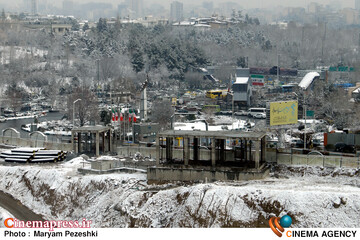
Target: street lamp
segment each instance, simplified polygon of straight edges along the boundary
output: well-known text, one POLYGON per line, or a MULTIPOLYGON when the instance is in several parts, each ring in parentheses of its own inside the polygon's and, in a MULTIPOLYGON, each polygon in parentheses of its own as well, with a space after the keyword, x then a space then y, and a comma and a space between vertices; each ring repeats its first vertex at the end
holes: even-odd
POLYGON ((73 104, 73 127, 75 127, 75 103, 82 100, 83 99, 78 99, 74 101, 73 104))

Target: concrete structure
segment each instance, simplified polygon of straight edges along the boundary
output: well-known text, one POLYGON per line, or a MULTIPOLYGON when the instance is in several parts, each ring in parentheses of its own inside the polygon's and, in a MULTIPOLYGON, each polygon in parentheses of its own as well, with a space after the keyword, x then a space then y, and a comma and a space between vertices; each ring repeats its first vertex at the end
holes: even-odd
POLYGON ((31 140, 35 141, 35 147, 37 147, 38 143, 45 142, 47 142, 48 141, 47 136, 43 133, 39 131, 36 131, 29 133, 29 136, 31 140))
POLYGON ((181 2, 175 1, 171 3, 170 12, 170 21, 177 22, 182 21, 183 19, 183 4, 181 2))
POLYGON ((2 135, 5 137, 16 138, 20 138, 20 132, 13 128, 8 128, 6 130, 5 128, 2 132, 2 135))
POLYGON ((101 126, 85 126, 77 128, 72 130, 72 138, 73 150, 77 153, 95 153, 96 157, 100 155, 100 153, 111 152, 112 150, 111 127, 101 126), (84 143, 83 140, 83 136, 84 138, 84 143))
POLYGON ((143 17, 143 0, 126 0, 125 3, 126 4, 129 10, 130 16, 131 19, 135 19, 143 17))
POLYGON ((53 149, 55 150, 60 149, 63 151, 72 151, 73 149, 73 145, 69 143, 60 143, 50 142, 38 141, 31 139, 26 139, 18 137, 12 136, 14 137, 8 136, 0 136, 0 143, 8 145, 18 146, 25 147, 40 147, 48 149, 53 149))
POLYGON ((234 95, 233 96, 234 105, 237 106, 250 106, 251 102, 252 90, 252 85, 251 80, 247 77, 237 77, 235 74, 235 78, 233 80, 234 82, 232 87, 234 95))
POLYGON ((91 169, 102 171, 105 171, 110 170, 115 168, 119 168, 122 167, 121 161, 119 159, 117 160, 108 160, 105 159, 101 160, 96 160, 91 162, 91 169))
POLYGON ((161 126, 157 123, 142 123, 136 124, 137 123, 133 124, 133 137, 134 143, 145 142, 150 143, 155 142, 156 138, 156 136, 160 130, 161 128, 161 126))
POLYGON ((72 26, 71 24, 58 24, 54 23, 56 24, 51 24, 51 30, 53 33, 62 34, 71 30, 72 26))
POLYGON ((223 132, 211 131, 176 131, 170 130, 158 134, 156 148, 156 166, 148 169, 148 182, 175 181, 197 181, 201 180, 205 181, 230 180, 246 180, 262 178, 268 174, 268 169, 265 168, 265 150, 266 142, 265 138, 266 134, 261 132, 247 132, 227 131, 223 132), (178 147, 174 143, 177 138, 183 138, 184 143, 182 147, 178 147))
POLYGON ((110 93, 106 93, 106 97, 109 98, 110 98, 111 103, 128 103, 132 101, 133 99, 134 94, 130 92, 108 92, 110 93))

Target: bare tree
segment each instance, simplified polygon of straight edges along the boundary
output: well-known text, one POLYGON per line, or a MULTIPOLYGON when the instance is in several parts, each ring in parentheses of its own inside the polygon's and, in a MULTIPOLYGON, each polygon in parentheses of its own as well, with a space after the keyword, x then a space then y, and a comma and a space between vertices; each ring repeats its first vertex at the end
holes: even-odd
POLYGON ((204 81, 203 76, 202 74, 195 72, 189 72, 185 74, 185 80, 187 83, 190 89, 202 89, 204 81))
POLYGON ((157 101, 154 103, 153 104, 151 111, 151 121, 154 122, 159 123, 162 127, 162 129, 166 129, 169 128, 171 122, 171 118, 174 113, 174 111, 171 105, 171 102, 166 100, 161 100, 163 101, 157 101))
POLYGON ((14 116, 16 116, 16 112, 21 110, 22 100, 24 96, 23 89, 17 86, 15 82, 12 82, 8 87, 6 94, 8 101, 9 106, 13 109, 14 113, 14 116))
POLYGON ((75 88, 73 92, 68 98, 68 112, 69 116, 72 116, 73 111, 75 111, 75 116, 79 117, 80 122, 80 126, 83 126, 86 122, 91 121, 98 122, 100 117, 98 109, 97 100, 96 96, 95 95, 90 89, 88 86, 87 87, 86 85, 75 88), (78 99, 82 100, 75 103, 75 109, 73 109, 73 102, 78 99))

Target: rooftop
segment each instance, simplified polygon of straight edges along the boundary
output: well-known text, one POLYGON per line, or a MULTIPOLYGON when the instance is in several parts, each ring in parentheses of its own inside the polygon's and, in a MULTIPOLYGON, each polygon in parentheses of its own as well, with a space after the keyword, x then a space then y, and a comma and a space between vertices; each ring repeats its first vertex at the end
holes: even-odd
POLYGON ((112 128, 110 127, 98 125, 95 126, 84 126, 76 128, 73 129, 72 132, 93 132, 91 133, 102 132, 108 131, 112 128))
POLYGON ((234 84, 247 84, 249 80, 249 77, 236 77, 236 80, 234 84))
POLYGON ((310 86, 316 77, 320 77, 320 74, 316 72, 309 72, 311 73, 307 73, 301 81, 298 86, 304 89, 305 90, 310 86))
POLYGON ((195 137, 206 138, 227 139, 231 139, 229 138, 236 139, 255 140, 259 140, 265 136, 266 136, 266 132, 252 132, 230 131, 192 131, 188 130, 180 131, 172 130, 169 130, 159 133, 160 138, 161 137, 195 137))

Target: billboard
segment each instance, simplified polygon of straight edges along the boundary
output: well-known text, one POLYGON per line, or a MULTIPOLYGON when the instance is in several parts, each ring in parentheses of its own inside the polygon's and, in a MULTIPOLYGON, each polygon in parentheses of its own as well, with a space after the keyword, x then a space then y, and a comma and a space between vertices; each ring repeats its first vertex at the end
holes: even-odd
POLYGON ((296 124, 298 120, 298 102, 296 101, 284 101, 280 102, 271 102, 270 105, 270 126, 283 125, 292 124, 296 124))

